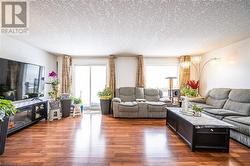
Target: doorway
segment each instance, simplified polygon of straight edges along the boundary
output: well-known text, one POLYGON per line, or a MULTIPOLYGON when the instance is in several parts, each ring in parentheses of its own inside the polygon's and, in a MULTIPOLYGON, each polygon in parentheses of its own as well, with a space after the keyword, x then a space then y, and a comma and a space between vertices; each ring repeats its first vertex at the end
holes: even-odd
POLYGON ((98 96, 97 93, 105 88, 106 84, 106 65, 90 65, 92 66, 84 65, 78 65, 80 66, 75 66, 75 76, 74 89, 74 93, 76 97, 80 97, 82 99, 84 107, 88 110, 100 110, 100 101, 98 96))

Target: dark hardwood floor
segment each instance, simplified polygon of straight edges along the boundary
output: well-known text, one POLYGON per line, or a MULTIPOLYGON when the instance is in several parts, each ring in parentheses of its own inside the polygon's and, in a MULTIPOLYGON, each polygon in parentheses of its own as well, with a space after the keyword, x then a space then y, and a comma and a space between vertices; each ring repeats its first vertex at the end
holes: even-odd
POLYGON ((76 118, 69 118, 58 121, 48 122, 43 121, 29 128, 23 130, 7 138, 6 149, 4 155, 0 156, 0 165, 23 165, 27 166, 32 165, 36 166, 45 165, 57 165, 61 166, 76 165, 102 165, 118 166, 151 165, 155 166, 162 165, 186 165, 190 166, 205 165, 219 165, 223 166, 250 165, 250 149, 232 140, 230 143, 230 153, 224 153, 217 151, 204 151, 192 152, 185 142, 165 125, 165 120, 129 119, 116 119, 109 116, 102 116, 98 114, 86 114, 82 117, 76 118))

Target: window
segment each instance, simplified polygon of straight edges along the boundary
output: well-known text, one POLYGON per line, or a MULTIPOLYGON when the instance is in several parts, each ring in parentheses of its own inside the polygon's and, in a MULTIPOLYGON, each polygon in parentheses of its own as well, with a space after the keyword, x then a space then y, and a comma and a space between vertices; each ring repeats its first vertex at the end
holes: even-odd
MULTIPOLYGON (((178 78, 178 67, 177 65, 169 66, 151 66, 147 65, 149 66, 145 66, 146 78, 146 87, 149 88, 158 88, 162 90, 163 90, 163 94, 164 96, 168 96, 169 81, 166 79, 164 78, 169 77, 176 77, 178 78)), ((178 79, 175 79, 173 87, 176 88, 178 88, 178 79)))
POLYGON ((91 65, 93 66, 75 66, 75 83, 74 87, 75 93, 74 91, 75 96, 80 97, 83 101, 84 104, 86 104, 86 106, 94 107, 99 106, 100 101, 98 96, 97 95, 98 92, 104 88, 105 88, 106 82, 106 66, 102 65, 97 66, 91 65))

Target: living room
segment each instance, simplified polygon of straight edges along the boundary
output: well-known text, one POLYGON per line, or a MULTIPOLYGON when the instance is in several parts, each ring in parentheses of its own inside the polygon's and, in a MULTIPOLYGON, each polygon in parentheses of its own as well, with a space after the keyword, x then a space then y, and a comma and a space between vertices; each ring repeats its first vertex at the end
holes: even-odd
POLYGON ((217 0, 212 1, 186 0, 137 0, 106 0, 100 1, 94 0, 62 1, 58 0, 16 1, 1 0, 0 67, 0 165, 109 165, 113 166, 122 165, 233 165, 250 165, 250 21, 250 4, 248 0, 229 1, 217 0))

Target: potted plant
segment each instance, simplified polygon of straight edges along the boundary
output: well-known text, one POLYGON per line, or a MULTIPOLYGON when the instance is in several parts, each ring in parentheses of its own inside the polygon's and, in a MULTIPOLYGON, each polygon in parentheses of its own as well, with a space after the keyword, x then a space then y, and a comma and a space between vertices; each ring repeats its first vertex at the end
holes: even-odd
POLYGON ((196 104, 192 105, 193 115, 193 116, 198 117, 202 116, 201 115, 202 110, 203 112, 203 108, 198 106, 196 104))
POLYGON ((199 81, 191 80, 189 80, 186 84, 186 86, 181 89, 181 94, 185 96, 182 96, 182 105, 184 113, 185 111, 189 111, 188 110, 189 101, 193 98, 194 98, 198 97, 199 93, 198 95, 199 81))
POLYGON ((113 93, 111 89, 109 88, 104 88, 102 91, 98 92, 98 97, 99 95, 100 101, 101 111, 103 115, 108 114, 110 113, 111 105, 112 93, 113 93))
POLYGON ((76 110, 80 110, 81 112, 81 108, 82 102, 81 98, 75 97, 71 97, 72 102, 76 110))
POLYGON ((199 81, 191 80, 189 80, 186 85, 186 86, 181 89, 181 93, 185 96, 190 97, 197 97, 199 95, 198 92, 199 85, 199 81))
POLYGON ((10 100, 0 99, 0 155, 2 155, 4 153, 6 137, 7 137, 7 133, 9 120, 9 117, 15 115, 16 111, 17 111, 15 107, 10 100))
POLYGON ((52 88, 53 89, 49 92, 48 93, 48 94, 52 99, 57 100, 59 99, 59 85, 60 83, 58 79, 58 74, 54 71, 49 72, 49 76, 48 74, 50 81, 46 84, 50 84, 52 88))

